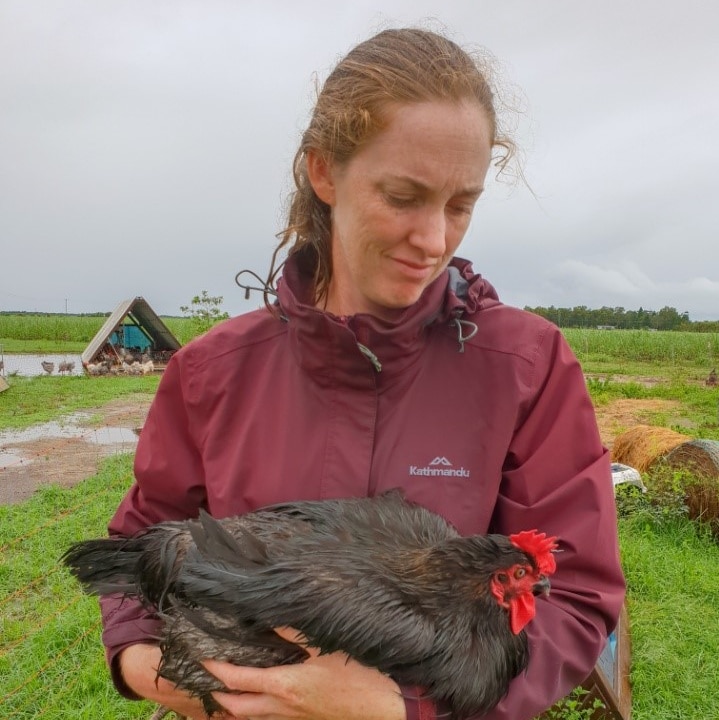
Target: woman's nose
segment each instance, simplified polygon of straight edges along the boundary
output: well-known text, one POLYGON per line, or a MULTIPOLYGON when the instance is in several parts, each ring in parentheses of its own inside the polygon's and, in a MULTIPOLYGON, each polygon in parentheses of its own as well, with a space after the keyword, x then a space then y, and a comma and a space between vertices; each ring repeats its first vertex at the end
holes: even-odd
POLYGON ((446 219, 444 211, 432 209, 419 214, 416 220, 416 224, 410 236, 410 244, 419 249, 428 257, 440 257, 444 255, 446 250, 446 219))

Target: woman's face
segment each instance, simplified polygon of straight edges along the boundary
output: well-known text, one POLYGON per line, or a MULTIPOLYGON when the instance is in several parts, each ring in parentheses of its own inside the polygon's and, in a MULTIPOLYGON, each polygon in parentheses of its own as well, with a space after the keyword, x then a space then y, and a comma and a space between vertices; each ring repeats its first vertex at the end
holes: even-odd
POLYGON ((325 309, 339 316, 367 313, 390 319, 399 311, 416 302, 425 288, 443 271, 464 237, 476 202, 482 191, 491 156, 489 121, 479 105, 471 102, 457 103, 435 101, 397 106, 386 128, 343 165, 329 164, 312 152, 308 156, 309 177, 318 196, 331 207, 332 274, 325 309))

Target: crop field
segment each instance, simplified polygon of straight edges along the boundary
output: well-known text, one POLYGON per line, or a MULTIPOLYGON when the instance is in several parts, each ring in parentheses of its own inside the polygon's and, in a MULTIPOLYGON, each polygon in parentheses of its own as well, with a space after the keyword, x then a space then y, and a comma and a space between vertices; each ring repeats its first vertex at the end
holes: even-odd
POLYGON ((0 338, 6 339, 72 342, 89 342, 105 321, 106 317, 102 315, 80 315, 8 314, 2 313, 0 317, 0 338))
MULTIPOLYGON (((9 353, 74 352, 82 352, 102 326, 106 319, 105 315, 61 315, 21 313, 16 314, 0 313, 0 348, 9 353)), ((163 321, 182 344, 192 339, 192 325, 188 318, 178 317, 162 317, 163 321)))
MULTIPOLYGON (((650 364, 657 368, 662 365, 662 373, 670 373, 677 367, 701 370, 719 366, 719 333, 631 330, 607 330, 566 328, 562 331, 573 350, 583 365, 613 369, 617 372, 626 371, 626 364, 650 364)), ((102 315, 53 315, 0 313, 0 346, 7 352, 19 352, 82 351, 99 329, 107 318, 102 315)), ((161 318, 182 344, 193 338, 193 327, 190 318, 173 316, 161 318)))
POLYGON ((562 332, 582 364, 588 362, 620 367, 623 362, 645 363, 661 366, 666 370, 679 366, 684 367, 712 368, 719 364, 719 333, 702 333, 666 331, 576 329, 568 328, 562 332))

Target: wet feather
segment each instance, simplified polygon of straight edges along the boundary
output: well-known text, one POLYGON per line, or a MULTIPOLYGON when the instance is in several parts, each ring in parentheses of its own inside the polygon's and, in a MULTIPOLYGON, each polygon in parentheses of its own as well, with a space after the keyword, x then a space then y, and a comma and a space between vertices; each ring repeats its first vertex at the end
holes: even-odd
POLYGON ((508 611, 493 595, 490 586, 497 574, 520 564, 538 572, 536 559, 501 535, 462 537, 442 518, 392 492, 373 498, 283 503, 238 517, 215 520, 203 512, 198 520, 161 523, 128 540, 114 538, 77 543, 63 559, 88 592, 102 594, 118 592, 138 597, 157 611, 163 622, 161 675, 201 699, 209 715, 219 710, 210 693, 223 687, 199 662, 208 658, 261 667, 301 662, 308 657, 306 650, 275 635, 274 627, 290 626, 302 631, 309 645, 324 653, 341 651, 392 676, 399 684, 420 685, 459 718, 492 709, 506 692, 511 679, 527 668, 528 652, 526 633, 510 631, 508 611))

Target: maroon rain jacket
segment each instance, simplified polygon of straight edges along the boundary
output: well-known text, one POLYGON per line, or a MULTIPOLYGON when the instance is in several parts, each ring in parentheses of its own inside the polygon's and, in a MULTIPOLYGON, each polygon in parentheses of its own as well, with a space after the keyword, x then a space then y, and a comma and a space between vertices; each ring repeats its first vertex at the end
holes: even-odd
MULTIPOLYGON (((514 680, 507 696, 485 719, 529 720, 571 690, 589 674, 617 620, 624 597, 624 582, 619 560, 609 454, 601 443, 581 368, 557 328, 540 317, 499 303, 495 290, 463 260, 457 259, 395 323, 366 315, 339 318, 314 308, 310 301, 310 285, 290 259, 278 288, 279 316, 263 308, 223 323, 175 354, 165 372, 140 437, 135 462, 135 482, 110 523, 110 534, 128 535, 156 522, 196 517, 201 506, 217 517, 241 514, 278 501, 372 495, 401 486, 407 497, 446 517, 462 534, 509 533, 535 528, 561 539, 550 598, 537 601, 537 616, 528 627, 531 657, 527 672, 514 680)), ((104 641, 118 691, 132 698, 114 663, 118 653, 133 642, 155 642, 159 622, 136 602, 103 597, 104 641)), ((404 688, 408 719, 437 717, 435 707, 412 688, 404 688)))

